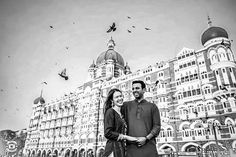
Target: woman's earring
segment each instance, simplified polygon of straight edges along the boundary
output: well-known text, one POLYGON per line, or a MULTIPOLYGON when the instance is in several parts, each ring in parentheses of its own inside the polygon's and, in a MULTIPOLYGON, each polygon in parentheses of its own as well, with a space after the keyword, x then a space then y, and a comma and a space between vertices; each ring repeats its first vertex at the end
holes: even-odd
POLYGON ((113 100, 111 106, 114 107, 114 103, 113 100))

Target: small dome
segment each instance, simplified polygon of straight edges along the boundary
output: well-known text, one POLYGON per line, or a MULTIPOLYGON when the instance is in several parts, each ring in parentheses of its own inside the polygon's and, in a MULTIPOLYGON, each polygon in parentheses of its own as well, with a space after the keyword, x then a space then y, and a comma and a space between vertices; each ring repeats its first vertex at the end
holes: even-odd
POLYGON ((34 104, 38 104, 40 102, 42 104, 46 103, 45 102, 44 98, 40 96, 41 97, 39 97, 34 100, 34 104))
POLYGON ((42 97, 42 93, 43 91, 41 89, 41 93, 39 97, 34 100, 34 104, 38 104, 40 102, 42 104, 46 103, 45 102, 44 98, 42 97))
POLYGON ((130 68, 127 62, 126 61, 125 70, 130 70, 130 68))
POLYGON ((93 60, 93 63, 88 67, 91 68, 96 68, 96 66, 93 60))
POLYGON ((211 27, 207 29, 202 35, 201 40, 203 46, 207 41, 208 41, 215 38, 222 37, 228 38, 228 34, 223 28, 219 27, 211 27))

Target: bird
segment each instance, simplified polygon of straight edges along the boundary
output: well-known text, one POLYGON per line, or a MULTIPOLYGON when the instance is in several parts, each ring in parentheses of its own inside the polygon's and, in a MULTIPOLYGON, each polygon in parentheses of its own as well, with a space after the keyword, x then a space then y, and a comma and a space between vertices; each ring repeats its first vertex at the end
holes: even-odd
POLYGON ((127 29, 128 33, 132 33, 130 32, 132 31, 128 30, 127 29))
POLYGON ((147 30, 151 30, 151 29, 146 27, 145 29, 147 30))
POLYGON ((1 93, 2 92, 5 90, 1 89, 1 93))
POLYGON ((10 58, 10 56, 7 57, 10 58))
POLYGON ((135 26, 131 26, 134 28, 135 28, 135 26))
POLYGON ((72 23, 75 24, 75 22, 72 23))
POLYGON ((66 68, 60 73, 57 74, 66 80, 70 79, 69 78, 66 74, 66 68))
POLYGON ((131 19, 131 17, 129 16, 126 17, 129 19, 131 19))
POLYGON ((48 26, 53 29, 55 27, 52 26, 48 26))
POLYGON ((43 81, 45 82, 42 82, 42 84, 46 84, 47 86, 47 82, 43 81))
POLYGON ((69 48, 67 45, 66 47, 67 51, 69 48))
POLYGON ((109 33, 113 31, 113 32, 116 31, 116 27, 114 21, 111 27, 110 25, 110 27, 107 31, 107 33, 109 33))

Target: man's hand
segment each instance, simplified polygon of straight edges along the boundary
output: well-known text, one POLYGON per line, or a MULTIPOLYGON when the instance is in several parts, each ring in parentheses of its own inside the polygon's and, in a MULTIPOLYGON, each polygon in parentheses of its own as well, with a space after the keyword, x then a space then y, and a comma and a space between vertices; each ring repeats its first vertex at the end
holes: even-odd
POLYGON ((140 147, 144 145, 145 143, 146 145, 146 137, 137 137, 138 140, 137 141, 138 146, 140 147))

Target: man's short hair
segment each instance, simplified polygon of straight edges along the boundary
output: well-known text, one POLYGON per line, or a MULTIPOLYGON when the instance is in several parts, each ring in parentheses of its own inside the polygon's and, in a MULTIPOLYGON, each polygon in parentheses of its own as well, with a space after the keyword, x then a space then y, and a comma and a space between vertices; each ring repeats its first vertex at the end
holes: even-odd
POLYGON ((141 80, 136 80, 132 82, 132 86, 133 84, 140 83, 142 88, 142 89, 146 88, 146 84, 141 80))

